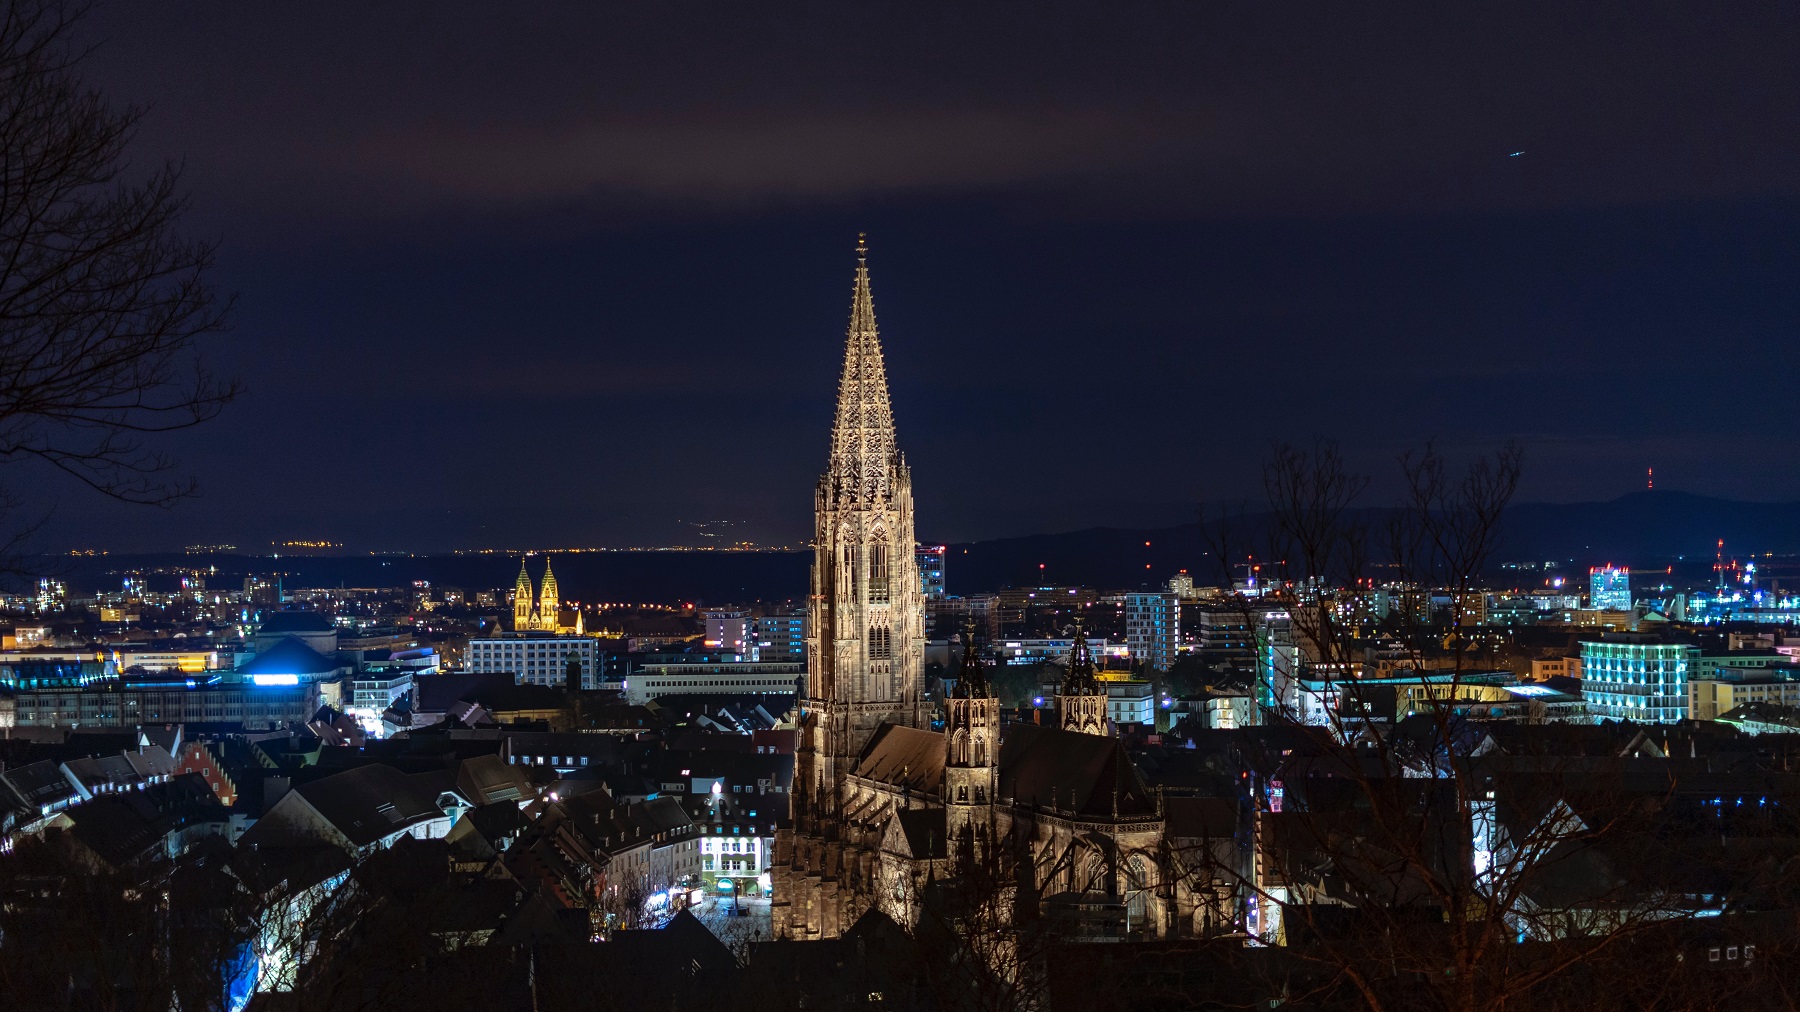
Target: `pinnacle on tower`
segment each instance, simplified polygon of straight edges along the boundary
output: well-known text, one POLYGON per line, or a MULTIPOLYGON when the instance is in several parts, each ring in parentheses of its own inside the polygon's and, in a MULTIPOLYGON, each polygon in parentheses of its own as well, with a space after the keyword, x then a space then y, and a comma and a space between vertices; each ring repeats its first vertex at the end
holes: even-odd
POLYGON ((956 698, 990 698, 993 693, 986 680, 985 673, 975 646, 975 622, 969 621, 963 626, 964 653, 954 692, 956 698))
POLYGON ((1067 696, 1096 694, 1101 691, 1095 676, 1095 669, 1089 649, 1084 636, 1082 620, 1078 615, 1075 620, 1074 638, 1071 650, 1068 674, 1065 678, 1061 694, 1067 696))
POLYGON ((829 479, 833 492, 870 502, 891 493, 898 458, 890 399, 870 290, 866 240, 860 234, 845 357, 834 424, 829 479))

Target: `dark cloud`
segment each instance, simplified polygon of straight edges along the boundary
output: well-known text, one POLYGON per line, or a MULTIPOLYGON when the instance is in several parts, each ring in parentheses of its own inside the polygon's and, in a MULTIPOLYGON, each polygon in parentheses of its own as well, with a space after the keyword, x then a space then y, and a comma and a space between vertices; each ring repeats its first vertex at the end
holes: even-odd
POLYGON ((784 12, 727 4, 498 7, 484 4, 344 5, 334 11, 216 3, 170 9, 117 6, 94 25, 109 41, 98 66, 117 92, 156 101, 149 141, 188 155, 237 210, 318 218, 516 209, 523 202, 580 202, 598 214, 644 200, 705 205, 876 198, 898 194, 1049 189, 1068 207, 1209 215, 1569 205, 1792 193, 1800 180, 1800 13, 1790 6, 1735 7, 1728 13, 1681 4, 1246 8, 1204 4, 1036 5, 1028 17, 1012 6, 822 5, 784 12))

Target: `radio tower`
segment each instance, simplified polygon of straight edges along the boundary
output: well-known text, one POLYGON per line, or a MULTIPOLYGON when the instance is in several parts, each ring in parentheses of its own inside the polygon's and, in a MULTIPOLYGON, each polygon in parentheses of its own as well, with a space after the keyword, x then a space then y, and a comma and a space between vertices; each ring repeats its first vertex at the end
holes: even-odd
POLYGON ((1653 467, 1651 468, 1647 468, 1647 490, 1654 490, 1654 476, 1653 467))

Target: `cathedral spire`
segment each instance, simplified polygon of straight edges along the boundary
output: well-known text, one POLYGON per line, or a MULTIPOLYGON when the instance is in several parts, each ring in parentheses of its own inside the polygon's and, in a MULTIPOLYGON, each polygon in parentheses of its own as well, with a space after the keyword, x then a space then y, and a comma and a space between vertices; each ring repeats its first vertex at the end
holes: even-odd
POLYGON ((830 480, 833 491, 868 502, 891 495, 897 458, 895 434, 885 368, 874 314, 867 261, 867 240, 859 233, 851 312, 832 440, 830 480))

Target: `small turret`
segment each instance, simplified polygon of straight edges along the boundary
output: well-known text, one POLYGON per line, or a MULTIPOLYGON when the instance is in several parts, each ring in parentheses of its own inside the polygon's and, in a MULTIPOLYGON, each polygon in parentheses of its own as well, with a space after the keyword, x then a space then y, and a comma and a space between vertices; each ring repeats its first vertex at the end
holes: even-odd
POLYGON ((1084 636, 1081 619, 1077 616, 1067 675, 1055 698, 1058 726, 1066 730, 1103 735, 1107 735, 1107 694, 1097 679, 1092 658, 1084 636))
POLYGON ((967 862, 989 860, 994 826, 992 807, 998 786, 1000 733, 999 702, 987 680, 975 643, 973 622, 964 626, 964 653, 956 684, 946 701, 946 760, 944 792, 952 861, 959 866, 967 862))

